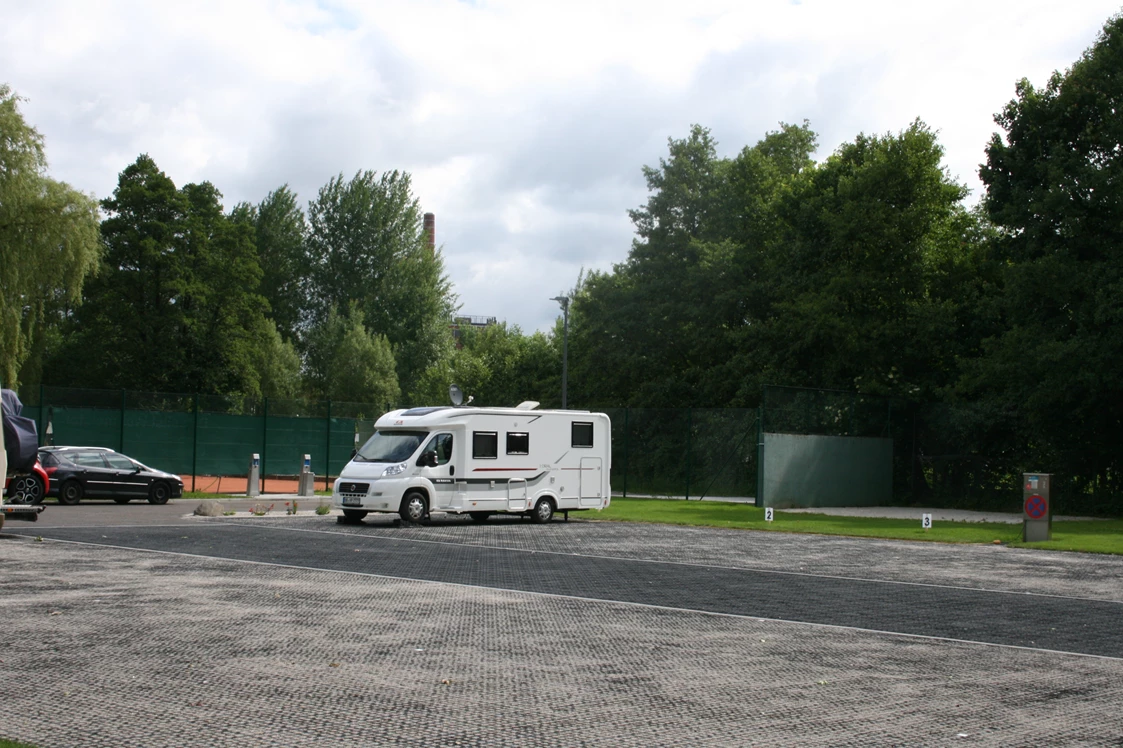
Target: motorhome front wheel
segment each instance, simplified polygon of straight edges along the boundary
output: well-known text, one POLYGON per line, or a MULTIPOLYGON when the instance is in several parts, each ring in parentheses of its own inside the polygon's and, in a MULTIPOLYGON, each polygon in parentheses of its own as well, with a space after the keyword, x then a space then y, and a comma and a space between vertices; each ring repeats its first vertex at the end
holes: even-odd
POLYGON ((426 516, 427 510, 426 502, 424 496, 415 491, 407 494, 403 499, 399 513, 403 521, 418 522, 426 516))

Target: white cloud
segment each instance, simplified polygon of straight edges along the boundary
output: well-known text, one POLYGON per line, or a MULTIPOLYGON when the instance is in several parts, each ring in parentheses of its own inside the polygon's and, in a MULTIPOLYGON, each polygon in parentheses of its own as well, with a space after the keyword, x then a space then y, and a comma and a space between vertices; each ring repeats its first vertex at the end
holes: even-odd
POLYGON ((8 0, 1 11, 0 64, 4 80, 29 99, 23 113, 44 134, 53 175, 102 198, 112 193, 119 172, 145 151, 179 184, 207 179, 224 191, 227 203, 258 200, 285 182, 307 201, 332 175, 365 169, 409 171, 424 209, 437 213, 437 236, 465 313, 496 315, 527 330, 549 328, 558 311, 551 297, 573 285, 581 268, 607 269, 627 256, 632 236, 626 211, 647 199, 640 168, 665 156, 667 137, 683 137, 693 122, 710 127, 729 156, 783 122, 811 121, 825 155, 858 133, 898 131, 918 117, 939 130, 950 172, 979 193, 976 171, 998 112, 1023 76, 1041 86, 1052 71, 1072 64, 1119 5, 1105 0, 952 0, 932 5, 883 0, 833 0, 558 1, 490 0, 263 0, 175 2, 48 0, 25 4, 8 0))

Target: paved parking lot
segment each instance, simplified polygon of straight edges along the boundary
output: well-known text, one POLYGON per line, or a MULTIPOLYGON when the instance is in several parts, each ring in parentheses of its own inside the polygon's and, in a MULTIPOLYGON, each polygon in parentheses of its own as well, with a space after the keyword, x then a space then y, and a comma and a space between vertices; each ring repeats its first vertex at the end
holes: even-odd
POLYGON ((0 671, 8 696, 0 736, 48 746, 623 745, 1112 745, 1123 741, 1123 655, 1117 623, 1123 610, 1123 563, 1114 557, 1021 550, 578 521, 540 526, 497 518, 483 525, 438 516, 431 525, 401 526, 378 518, 353 527, 321 517, 243 519, 170 517, 155 524, 122 521, 157 507, 139 506, 103 521, 9 524, 0 540, 0 568, 5 569, 0 614, 12 643, 0 652, 0 671))

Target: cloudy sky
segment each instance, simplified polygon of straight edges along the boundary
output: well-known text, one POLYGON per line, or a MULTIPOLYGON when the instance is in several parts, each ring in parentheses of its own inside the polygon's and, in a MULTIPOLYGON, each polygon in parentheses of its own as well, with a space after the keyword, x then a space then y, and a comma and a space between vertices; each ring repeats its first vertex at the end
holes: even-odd
POLYGON ((1023 76, 1042 86, 1052 71, 1070 67, 1119 7, 1118 0, 945 0, 933 3, 869 0, 262 0, 34 0, 0 0, 0 78, 26 99, 21 110, 45 137, 51 176, 101 198, 112 193, 119 172, 145 152, 179 185, 209 179, 224 193, 227 208, 240 201, 257 202, 286 182, 306 202, 334 175, 363 169, 408 171, 423 209, 436 214, 437 238, 464 314, 495 316, 527 331, 550 328, 560 311, 552 298, 574 286, 581 269, 607 269, 626 258, 634 234, 626 211, 646 202, 641 166, 658 164, 669 137, 684 138, 693 122, 710 128, 723 155, 732 155, 784 122, 811 121, 823 158, 857 134, 897 132, 918 117, 939 131, 950 173, 979 195, 977 171, 997 113, 1023 76))

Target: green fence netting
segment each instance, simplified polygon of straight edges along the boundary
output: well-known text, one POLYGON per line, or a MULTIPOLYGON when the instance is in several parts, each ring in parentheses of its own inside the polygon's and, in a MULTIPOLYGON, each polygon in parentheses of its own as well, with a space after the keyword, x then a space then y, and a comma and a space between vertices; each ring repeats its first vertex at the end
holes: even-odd
MULTIPOLYGON (((1052 471, 1051 464, 1076 464, 1072 455, 1034 454, 1031 445, 1004 442, 991 419, 964 405, 926 405, 846 392, 786 387, 767 387, 760 410, 725 408, 607 408, 613 431, 612 487, 616 493, 686 497, 756 497, 760 432, 893 438, 893 493, 896 503, 994 510, 1017 511, 1021 472, 1054 472, 1054 504, 1056 513, 1102 513, 1118 506, 1118 486, 1096 473, 1052 471), (993 445, 985 451, 967 445, 993 445)), ((285 477, 299 474, 304 454, 310 455, 312 470, 319 476, 338 476, 356 446, 368 439, 385 405, 329 401, 262 399, 33 386, 20 389, 25 415, 37 421, 41 444, 103 446, 117 449, 149 465, 183 475, 246 475, 252 454, 260 454, 263 474, 285 477)))
MULTIPOLYGON (((151 466, 183 475, 245 475, 253 454, 260 454, 262 475, 298 475, 306 453, 316 475, 337 476, 349 459, 354 448, 369 438, 384 407, 371 404, 329 401, 256 399, 32 386, 21 391, 26 415, 38 421, 41 444, 109 446, 151 466)), ((607 409, 613 425, 612 483, 616 492, 700 498, 711 496, 753 496, 756 484, 757 411, 752 409, 631 409, 607 409)))
POLYGON ((347 462, 357 442, 370 436, 378 408, 364 404, 290 400, 270 400, 48 387, 21 390, 25 415, 38 421, 41 444, 96 446, 115 448, 146 464, 180 474, 237 475, 246 473, 252 454, 261 455, 263 473, 273 475, 299 474, 305 454, 309 455, 314 473, 336 475, 347 462))

